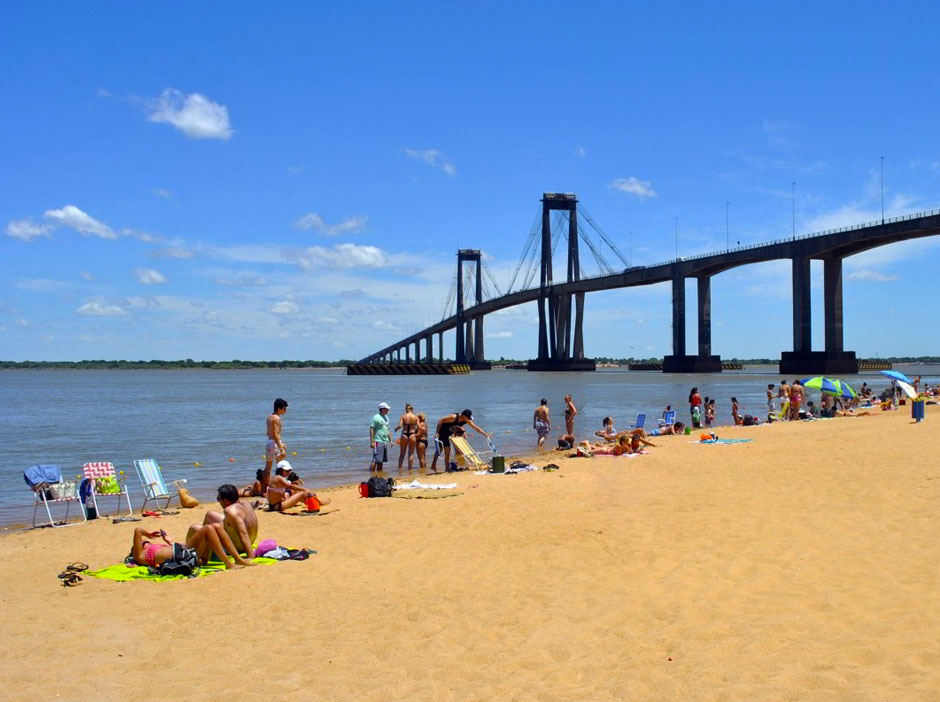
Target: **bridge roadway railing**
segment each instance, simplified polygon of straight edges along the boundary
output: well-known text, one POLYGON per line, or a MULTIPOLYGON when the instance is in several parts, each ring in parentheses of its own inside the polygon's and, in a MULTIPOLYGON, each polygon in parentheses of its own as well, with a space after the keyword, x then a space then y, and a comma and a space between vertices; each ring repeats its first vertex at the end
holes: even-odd
MULTIPOLYGON (((758 249, 768 250, 797 242, 805 242, 839 234, 940 215, 940 208, 927 211, 893 217, 866 223, 804 234, 752 244, 747 244, 722 251, 705 253, 672 259, 649 265, 635 266, 618 273, 583 278, 577 282, 556 284, 550 287, 549 294, 566 294, 654 284, 671 280, 677 270, 681 267, 683 275, 692 275, 703 270, 708 270, 709 266, 697 267, 689 263, 715 257, 716 263, 709 272, 714 273, 733 267, 759 262, 759 258, 738 255, 758 249), (732 254, 732 259, 721 259, 732 254)), ((464 319, 485 315, 502 309, 538 299, 540 292, 540 287, 532 287, 503 295, 465 309, 464 319)), ((434 334, 438 334, 455 328, 460 320, 454 315, 425 329, 362 359, 359 363, 369 363, 434 334)), ((766 260, 786 257, 782 252, 776 256, 768 256, 766 260)), ((871 246, 880 245, 876 240, 871 246)))

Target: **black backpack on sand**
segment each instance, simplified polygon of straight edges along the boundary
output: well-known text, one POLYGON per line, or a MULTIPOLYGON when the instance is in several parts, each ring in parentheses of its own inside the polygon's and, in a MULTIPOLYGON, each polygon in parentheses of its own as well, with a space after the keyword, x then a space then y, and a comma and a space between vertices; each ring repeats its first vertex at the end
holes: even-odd
POLYGON ((382 478, 373 476, 368 479, 368 487, 369 497, 388 497, 392 496, 394 482, 394 478, 382 478))

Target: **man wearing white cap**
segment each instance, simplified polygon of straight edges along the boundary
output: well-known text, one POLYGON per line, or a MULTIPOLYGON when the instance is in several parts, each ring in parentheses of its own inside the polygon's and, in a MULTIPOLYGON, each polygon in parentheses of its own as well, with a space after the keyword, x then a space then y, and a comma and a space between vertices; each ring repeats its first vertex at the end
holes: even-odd
POLYGON ((378 406, 378 413, 374 415, 370 423, 370 443, 373 453, 370 468, 370 472, 380 473, 384 464, 388 459, 389 430, 388 415, 390 407, 387 403, 381 402, 378 406))

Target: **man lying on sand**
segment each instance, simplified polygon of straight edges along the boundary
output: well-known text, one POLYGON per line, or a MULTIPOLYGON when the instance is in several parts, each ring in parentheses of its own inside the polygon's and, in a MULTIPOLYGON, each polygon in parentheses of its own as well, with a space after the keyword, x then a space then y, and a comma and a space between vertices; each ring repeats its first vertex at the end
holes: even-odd
MULTIPOLYGON (((235 486, 230 484, 224 484, 218 488, 217 499, 222 508, 222 512, 210 510, 205 517, 202 525, 221 525, 232 542, 237 545, 238 551, 245 554, 250 558, 254 556, 252 544, 257 542, 258 528, 258 520, 251 506, 245 502, 239 501, 239 492, 235 486)), ((192 525, 186 538, 190 538, 199 528, 199 525, 192 525)))
POLYGON ((223 563, 226 569, 233 567, 233 563, 238 566, 252 566, 256 564, 241 558, 231 540, 219 524, 197 526, 196 531, 189 536, 185 544, 173 543, 163 530, 150 532, 138 527, 134 531, 132 553, 134 562, 140 565, 155 567, 177 556, 181 549, 194 551, 200 565, 205 565, 213 554, 223 563), (149 539, 162 539, 162 543, 158 541, 145 541, 145 537, 149 539), (232 560, 228 559, 231 554, 232 560))

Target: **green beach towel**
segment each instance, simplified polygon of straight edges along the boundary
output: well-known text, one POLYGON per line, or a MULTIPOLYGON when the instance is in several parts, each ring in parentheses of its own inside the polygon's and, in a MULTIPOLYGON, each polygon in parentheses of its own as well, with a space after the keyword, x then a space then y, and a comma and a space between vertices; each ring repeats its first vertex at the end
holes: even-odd
MULTIPOLYGON (((87 570, 82 574, 120 582, 135 580, 144 580, 158 582, 189 579, 183 575, 173 575, 163 576, 150 574, 148 566, 130 566, 120 563, 98 570, 87 570)), ((204 577, 217 572, 222 572, 226 569, 221 562, 212 562, 200 567, 194 577, 204 577)), ((262 557, 256 557, 253 562, 264 565, 276 564, 278 560, 262 557)))

